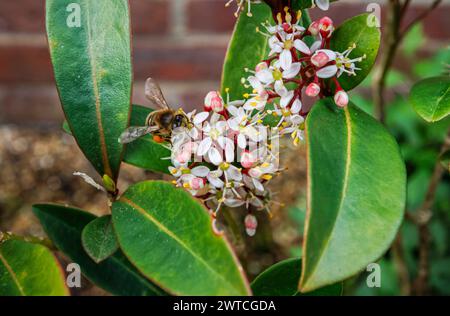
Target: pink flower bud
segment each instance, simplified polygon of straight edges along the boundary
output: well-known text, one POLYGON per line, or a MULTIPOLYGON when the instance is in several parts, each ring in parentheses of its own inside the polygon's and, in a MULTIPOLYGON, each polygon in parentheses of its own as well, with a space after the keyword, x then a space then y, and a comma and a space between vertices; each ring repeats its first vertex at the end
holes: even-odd
POLYGON ((245 169, 250 168, 254 165, 256 161, 256 157, 251 153, 248 151, 244 151, 241 156, 241 164, 245 169))
POLYGON ((190 185, 193 190, 199 190, 203 188, 204 186, 204 180, 201 178, 196 177, 192 179, 191 178, 190 185))
POLYGON ((257 64, 255 68, 255 72, 259 72, 263 70, 268 68, 268 66, 266 62, 261 62, 257 64))
POLYGON ((312 83, 308 85, 306 89, 306 95, 310 97, 316 97, 320 93, 321 89, 319 85, 315 83, 312 83))
POLYGON ((313 65, 319 68, 321 68, 325 66, 330 60, 329 56, 323 51, 318 51, 311 57, 311 61, 313 65))
POLYGON ((257 220, 255 216, 251 214, 249 214, 245 217, 244 224, 245 222, 246 233, 251 237, 255 235, 256 231, 258 225, 257 220))
POLYGON ((223 100, 218 91, 211 91, 206 95, 204 103, 205 101, 204 109, 207 111, 213 111, 217 113, 222 112, 224 108, 223 100))
POLYGON ((178 163, 180 164, 184 164, 188 162, 190 162, 189 161, 191 157, 191 152, 188 150, 182 150, 181 152, 177 153, 175 158, 178 163))
POLYGON ((308 30, 313 36, 317 36, 319 33, 320 23, 318 21, 314 21, 309 27, 308 30))
POLYGON ((335 94, 334 99, 334 100, 337 106, 342 107, 343 107, 347 106, 349 102, 349 98, 347 93, 345 91, 341 90, 340 90, 335 94))
POLYGON ((320 19, 319 26, 319 30, 323 38, 329 38, 334 30, 334 28, 333 21, 328 17, 322 17, 324 18, 320 19))

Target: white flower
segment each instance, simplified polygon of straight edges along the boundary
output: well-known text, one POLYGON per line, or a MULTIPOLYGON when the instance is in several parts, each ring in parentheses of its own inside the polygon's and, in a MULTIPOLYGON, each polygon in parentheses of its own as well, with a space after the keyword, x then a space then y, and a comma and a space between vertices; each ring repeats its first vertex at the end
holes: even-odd
POLYGON ((286 79, 291 79, 298 75, 301 68, 301 63, 292 63, 289 68, 283 68, 280 63, 276 62, 274 65, 260 71, 256 73, 256 78, 261 82, 266 85, 270 84, 276 81, 286 79))
POLYGON ((337 52, 336 61, 336 65, 338 69, 337 74, 339 78, 344 72, 349 74, 350 75, 356 75, 356 70, 361 70, 361 68, 357 68, 355 64, 356 62, 360 62, 367 57, 366 56, 366 55, 357 58, 351 59, 348 57, 352 51, 357 47, 354 43, 352 46, 342 53, 337 52))
POLYGON ((199 144, 196 152, 198 156, 202 156, 207 157, 209 161, 215 165, 219 165, 223 160, 222 155, 218 148, 219 148, 225 151, 226 160, 228 161, 233 159, 234 155, 234 144, 231 139, 224 136, 227 128, 227 122, 223 120, 216 121, 206 122, 201 130, 202 130, 203 134, 203 138, 199 144))
POLYGON ((278 32, 278 36, 274 35, 269 38, 269 46, 271 49, 269 56, 276 54, 280 54, 279 58, 280 64, 283 69, 290 69, 292 62, 292 49, 294 48, 299 51, 310 56, 311 52, 309 48, 302 40, 298 39, 294 39, 294 33, 286 33, 282 31, 278 32))
POLYGON ((253 93, 246 96, 250 97, 251 95, 251 98, 247 100, 244 104, 244 109, 249 110, 260 110, 264 109, 268 99, 268 94, 263 84, 254 76, 251 76, 247 79, 253 89, 253 93))
POLYGON ((281 131, 282 134, 291 134, 291 137, 293 140, 294 145, 297 146, 301 140, 302 141, 304 138, 304 118, 299 115, 292 118, 292 125, 286 128, 281 131))
POLYGON ((274 87, 275 91, 280 97, 280 105, 283 109, 284 108, 289 104, 292 99, 294 95, 294 91, 290 90, 289 90, 286 88, 281 80, 277 80, 279 81, 276 81, 274 87))
POLYGON ((233 116, 228 120, 228 125, 230 129, 236 132, 237 136, 237 143, 240 148, 245 149, 247 145, 247 137, 254 141, 258 141, 258 132, 256 128, 249 123, 250 113, 245 112, 245 107, 237 108, 233 106, 229 106, 228 109, 229 113, 233 116))

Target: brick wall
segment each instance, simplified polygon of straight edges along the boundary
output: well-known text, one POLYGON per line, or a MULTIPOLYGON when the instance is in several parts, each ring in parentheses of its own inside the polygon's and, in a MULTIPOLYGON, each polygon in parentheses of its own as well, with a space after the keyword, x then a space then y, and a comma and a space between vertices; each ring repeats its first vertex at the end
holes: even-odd
MULTIPOLYGON (((143 97, 143 82, 149 75, 159 80, 169 102, 190 109, 202 104, 203 97, 206 92, 219 86, 222 64, 228 42, 235 20, 232 8, 224 9, 225 0, 130 0, 133 31, 133 46, 135 82, 133 101, 137 103, 148 104, 143 97)), ((45 0, 0 0, 0 124, 10 123, 19 124, 58 125, 62 119, 62 114, 54 85, 45 36, 44 9, 45 0)), ((433 50, 447 42, 450 37, 449 17, 450 13, 450 1, 446 0, 443 5, 425 20, 425 30, 431 39, 424 50, 433 50)), ((384 5, 384 1, 350 1, 346 0, 333 5, 328 15, 339 22, 352 15, 364 12, 369 2, 377 2, 384 5)), ((418 12, 430 1, 424 0, 414 0, 413 13, 418 12)), ((313 17, 320 12, 316 8, 313 12, 313 17)))

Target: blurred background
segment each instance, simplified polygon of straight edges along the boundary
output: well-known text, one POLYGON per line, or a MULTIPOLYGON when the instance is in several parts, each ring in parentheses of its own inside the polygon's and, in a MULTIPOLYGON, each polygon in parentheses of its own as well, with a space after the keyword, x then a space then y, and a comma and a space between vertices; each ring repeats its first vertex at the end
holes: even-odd
MULTIPOLYGON (((69 204, 100 214, 107 212, 104 196, 71 174, 76 171, 94 174, 71 137, 61 131, 63 116, 54 82, 45 34, 45 0, 0 0, 0 230, 26 235, 43 235, 41 228, 31 213, 31 203, 49 201, 69 204)), ((133 32, 134 84, 133 103, 148 105, 143 93, 143 81, 150 76, 159 81, 169 103, 189 110, 203 106, 203 98, 206 93, 219 87, 223 60, 235 20, 233 8, 224 8, 225 0, 130 0, 133 32)), ((386 92, 386 125, 399 142, 407 165, 409 179, 407 208, 412 214, 422 204, 433 168, 450 121, 446 120, 431 125, 424 122, 414 113, 407 101, 407 95, 412 84, 420 79, 441 74, 450 62, 449 40, 450 36, 450 1, 445 0, 407 34, 387 75, 386 92)), ((261 229, 253 239, 235 240, 239 254, 252 278, 267 266, 288 257, 301 255, 301 240, 305 211, 305 172, 304 149, 285 149, 282 158, 289 167, 287 174, 273 182, 273 190, 278 193, 275 199, 286 205, 274 207, 273 219, 261 215, 261 229)), ((364 274, 346 282, 345 295, 406 295, 411 293, 411 283, 417 274, 418 248, 418 233, 415 225, 406 219, 402 227, 395 251, 390 251, 380 261, 382 272, 382 288, 370 288, 366 286, 364 274)), ((430 255, 430 289, 432 294, 450 295, 450 178, 447 173, 440 183, 434 205, 434 215, 430 223, 431 238, 430 255)), ((339 25, 345 19, 366 11, 369 3, 381 4, 382 30, 386 22, 387 1, 338 1, 327 14, 339 25)), ((369 113, 373 113, 371 89, 372 77, 351 94, 353 101, 369 113)), ((145 179, 162 177, 125 165, 121 175, 120 187, 145 179)), ((408 23, 429 6, 432 1, 413 0, 404 21, 408 23)), ((98 289, 87 287, 79 294, 105 294, 98 289)), ((316 9, 311 11, 313 19, 323 13, 316 9)))

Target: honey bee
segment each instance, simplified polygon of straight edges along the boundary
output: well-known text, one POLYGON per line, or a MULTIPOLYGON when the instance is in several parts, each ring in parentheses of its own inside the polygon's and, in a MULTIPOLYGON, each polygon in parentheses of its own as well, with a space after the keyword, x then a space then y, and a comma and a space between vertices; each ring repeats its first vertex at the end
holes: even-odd
POLYGON ((121 144, 129 143, 147 134, 152 134, 155 141, 160 142, 170 141, 172 133, 175 129, 185 127, 189 128, 192 125, 189 118, 182 109, 175 110, 169 107, 157 82, 153 78, 148 78, 145 85, 145 94, 148 99, 160 109, 151 112, 147 117, 145 122, 146 126, 132 126, 126 129, 120 136, 119 141, 121 144))

